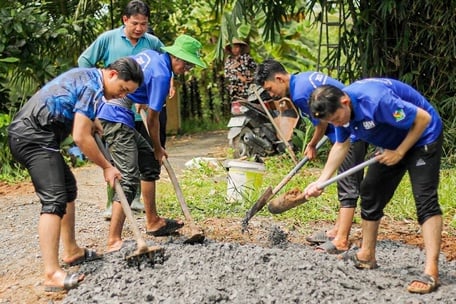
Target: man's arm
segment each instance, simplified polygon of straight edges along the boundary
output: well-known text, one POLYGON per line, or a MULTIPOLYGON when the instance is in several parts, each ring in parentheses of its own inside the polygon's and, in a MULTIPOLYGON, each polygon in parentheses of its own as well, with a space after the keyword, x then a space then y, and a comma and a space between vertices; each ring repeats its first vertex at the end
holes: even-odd
POLYGON ((89 68, 91 67, 95 67, 98 62, 102 60, 102 55, 104 52, 104 48, 103 50, 102 45, 100 37, 99 37, 79 56, 78 61, 78 66, 81 67, 89 68))
POLYGON ((418 107, 415 119, 409 131, 404 139, 398 147, 394 150, 389 150, 385 149, 383 153, 378 157, 379 162, 389 166, 394 165, 400 161, 411 147, 415 145, 430 122, 431 118, 430 114, 424 110, 418 107))
POLYGON ((319 185, 325 181, 331 178, 336 171, 342 163, 345 158, 350 146, 350 137, 345 142, 341 143, 337 142, 333 145, 329 153, 327 161, 324 168, 316 182, 309 185, 304 191, 306 197, 316 197, 322 194, 323 189, 319 189, 319 185))
POLYGON ((154 154, 157 161, 159 161, 160 165, 162 164, 162 158, 168 156, 166 152, 161 145, 160 138, 160 131, 159 116, 160 112, 148 108, 147 121, 148 131, 151 138, 154 150, 154 154))
POLYGON ((317 153, 316 146, 317 144, 325 134, 328 123, 320 120, 319 124, 315 126, 315 129, 313 135, 311 139, 307 145, 304 154, 311 160, 315 158, 316 158, 317 153))
POLYGON ((85 155, 92 161, 97 165, 103 169, 103 173, 106 181, 109 182, 112 187, 114 186, 114 181, 116 178, 120 179, 121 175, 119 171, 107 160, 99 149, 93 136, 92 135, 93 122, 89 118, 84 115, 80 113, 76 112, 74 120, 72 136, 74 141, 85 155))

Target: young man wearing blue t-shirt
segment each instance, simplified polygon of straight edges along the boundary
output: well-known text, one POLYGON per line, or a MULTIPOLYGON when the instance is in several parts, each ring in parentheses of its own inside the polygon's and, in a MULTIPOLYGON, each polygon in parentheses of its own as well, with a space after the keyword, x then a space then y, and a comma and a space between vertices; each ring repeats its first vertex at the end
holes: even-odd
MULTIPOLYGON (((94 42, 79 56, 78 63, 79 67, 86 67, 107 66, 112 62, 122 57, 135 55, 143 51, 152 49, 161 52, 161 49, 164 45, 153 33, 149 32, 150 10, 149 6, 141 0, 131 0, 125 7, 122 14, 122 21, 123 25, 118 28, 105 32, 98 36, 94 42)), ((108 188, 106 210, 103 215, 108 221, 111 217, 112 213, 112 197, 115 190, 108 188)), ((140 200, 140 188, 137 194, 131 205, 132 210, 143 211, 144 207, 140 200)), ((137 113, 135 117, 139 124, 139 130, 142 130, 142 121, 137 113)), ((164 111, 161 115, 161 121, 165 120, 166 114, 164 111)), ((173 86, 169 96, 174 92, 173 86)), ((166 133, 164 129, 162 135, 166 133)))
POLYGON ((143 74, 139 65, 131 58, 122 58, 104 69, 90 68, 76 68, 60 75, 48 83, 35 94, 29 100, 16 115, 8 128, 8 140, 13 157, 26 167, 30 175, 37 195, 42 205, 38 230, 45 275, 44 283, 45 291, 56 292, 76 288, 85 275, 67 273, 61 268, 59 260, 59 239, 63 241, 63 262, 71 266, 100 258, 95 251, 79 247, 75 239, 75 201, 77 194, 76 179, 60 153, 60 145, 65 138, 72 134, 74 141, 85 155, 103 169, 105 179, 113 186, 115 178, 120 178, 121 174, 103 155, 98 148, 92 135, 92 129, 100 131, 102 126, 95 120, 97 108, 101 106, 105 99, 119 98, 133 92, 143 82, 143 74))
POLYGON ((310 107, 313 117, 326 121, 336 126, 336 141, 331 150, 326 164, 318 180, 307 187, 305 193, 307 197, 318 196, 323 192, 317 186, 331 177, 348 151, 350 134, 383 149, 382 153, 376 156, 378 162, 369 167, 361 185, 361 210, 363 239, 361 250, 343 256, 354 263, 356 268, 369 269, 378 267, 375 252, 377 235, 384 208, 391 198, 405 173, 409 175, 416 207, 418 222, 421 226, 426 256, 424 274, 414 279, 408 286, 408 291, 415 293, 428 293, 434 291, 439 285, 438 259, 440 251, 442 224, 442 214, 438 199, 438 191, 443 135, 443 124, 437 112, 425 98, 410 86, 397 80, 382 78, 374 78, 357 81, 342 90, 333 86, 322 86, 313 92, 310 103, 310 107))
MULTIPOLYGON (((168 47, 162 47, 164 53, 148 50, 132 56, 141 66, 144 73, 144 83, 134 94, 130 94, 125 98, 114 100, 104 104, 97 115, 101 122, 104 130, 104 137, 109 146, 114 162, 122 174, 121 184, 129 202, 133 201, 140 179, 142 188, 146 218, 146 233, 155 236, 163 236, 171 234, 183 226, 182 222, 171 219, 162 218, 158 215, 155 198, 155 190, 156 182, 159 178, 162 159, 168 155, 160 142, 159 114, 166 100, 170 87, 170 80, 172 76, 182 74, 197 65, 204 68, 206 64, 200 59, 201 43, 188 35, 182 35, 177 37, 173 45, 168 47), (148 129, 152 142, 152 148, 149 143, 135 128, 134 114, 131 109, 132 103, 147 106, 147 121, 148 129)), ((125 219, 119 199, 114 195, 111 223, 109 231, 107 251, 115 251, 120 249, 122 245, 121 233, 125 219)))
MULTIPOLYGON (((289 74, 282 65, 276 60, 268 59, 259 65, 255 74, 255 80, 257 84, 262 86, 271 96, 282 97, 289 96, 292 101, 300 110, 301 114, 309 119, 315 127, 315 131, 304 152, 307 157, 311 160, 316 157, 316 145, 325 134, 333 144, 335 141, 335 130, 333 126, 324 121, 312 118, 308 104, 312 92, 318 87, 326 84, 330 84, 340 88, 345 87, 342 83, 320 72, 303 72, 296 74, 289 74)), ((316 244, 320 244, 315 248, 319 251, 334 254, 340 253, 349 249, 349 236, 357 202, 359 195, 359 185, 363 176, 363 171, 345 178, 338 182, 338 195, 340 203, 340 207, 338 217, 334 226, 332 229, 319 231, 306 238, 310 242, 316 244)), ((366 153, 367 146, 364 142, 358 141, 354 141, 350 148, 350 152, 339 168, 340 173, 362 162, 366 153)))

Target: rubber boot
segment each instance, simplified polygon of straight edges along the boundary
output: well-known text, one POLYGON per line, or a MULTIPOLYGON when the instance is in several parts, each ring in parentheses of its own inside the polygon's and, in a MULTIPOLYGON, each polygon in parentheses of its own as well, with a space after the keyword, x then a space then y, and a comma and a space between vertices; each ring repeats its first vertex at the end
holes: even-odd
POLYGON ((103 214, 104 219, 108 221, 111 219, 112 213, 112 202, 114 194, 114 189, 107 185, 107 198, 106 209, 104 213, 103 214))
POLYGON ((144 212, 144 205, 141 201, 141 190, 140 186, 139 186, 134 199, 132 202, 131 207, 132 210, 138 212, 144 212))

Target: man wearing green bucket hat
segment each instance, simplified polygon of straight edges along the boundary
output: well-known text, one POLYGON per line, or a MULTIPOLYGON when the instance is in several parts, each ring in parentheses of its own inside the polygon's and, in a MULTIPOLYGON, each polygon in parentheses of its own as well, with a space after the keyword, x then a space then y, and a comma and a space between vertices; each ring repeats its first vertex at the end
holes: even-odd
MULTIPOLYGON (((187 35, 178 36, 173 45, 161 48, 165 53, 160 53, 153 50, 146 50, 132 57, 141 65, 144 75, 144 82, 135 92, 122 99, 112 100, 101 107, 98 113, 98 117, 104 129, 104 139, 108 145, 115 165, 122 174, 121 184, 130 204, 134 198, 140 180, 143 194, 144 204, 146 215, 146 233, 155 236, 166 236, 174 233, 183 226, 183 222, 172 219, 161 218, 158 214, 155 201, 156 183, 159 177, 163 157, 168 157, 167 153, 160 143, 160 134, 159 116, 167 97, 169 91, 171 78, 175 75, 183 74, 191 69, 196 65, 205 68, 206 64, 202 61, 200 53, 202 46, 199 41, 187 35), (139 107, 147 109, 147 123, 150 137, 143 137, 135 128, 134 114, 131 107, 134 102, 139 107)), ((119 199, 116 194, 113 199, 112 216, 109 231, 107 247, 107 252, 119 250, 123 243, 121 235, 125 218, 119 199)))

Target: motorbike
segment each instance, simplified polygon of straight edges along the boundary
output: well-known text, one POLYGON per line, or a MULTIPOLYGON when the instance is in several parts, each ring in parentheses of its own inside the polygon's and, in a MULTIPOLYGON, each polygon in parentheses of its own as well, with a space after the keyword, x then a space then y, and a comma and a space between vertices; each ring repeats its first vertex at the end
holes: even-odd
POLYGON ((250 94, 247 99, 240 99, 236 100, 231 103, 231 112, 232 116, 229 121, 227 126, 229 129, 228 135, 229 145, 233 150, 234 158, 250 157, 254 157, 258 156, 263 157, 284 153, 288 146, 292 145, 291 139, 293 134, 293 130, 297 125, 300 116, 292 101, 288 98, 274 99, 261 87, 252 87, 250 91, 256 90, 256 94, 250 94))

